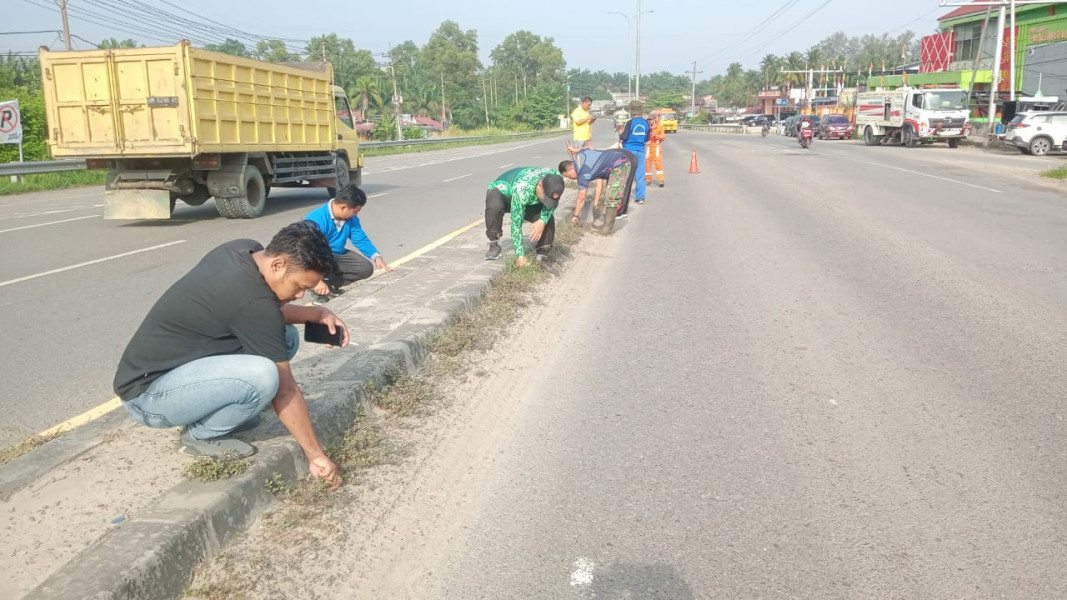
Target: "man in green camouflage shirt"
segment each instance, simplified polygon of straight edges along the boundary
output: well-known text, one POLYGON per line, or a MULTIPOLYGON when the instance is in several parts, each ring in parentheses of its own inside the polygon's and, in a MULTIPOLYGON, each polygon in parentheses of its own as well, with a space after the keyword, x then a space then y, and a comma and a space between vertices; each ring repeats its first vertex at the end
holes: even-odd
POLYGON ((499 243, 502 232, 504 213, 511 213, 511 236, 517 258, 516 263, 519 267, 527 264, 522 238, 522 225, 524 221, 532 223, 529 236, 536 245, 537 260, 542 260, 551 248, 554 238, 555 227, 553 215, 564 189, 564 182, 558 171, 550 168, 530 167, 518 167, 503 173, 489 185, 486 197, 485 219, 489 248, 486 254, 486 260, 498 260, 503 253, 499 243))

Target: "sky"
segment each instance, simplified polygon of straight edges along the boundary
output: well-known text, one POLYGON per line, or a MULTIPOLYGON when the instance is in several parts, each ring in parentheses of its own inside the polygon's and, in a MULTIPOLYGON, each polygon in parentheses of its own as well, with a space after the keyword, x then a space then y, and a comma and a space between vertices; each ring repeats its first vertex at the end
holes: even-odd
MULTIPOLYGON (((745 0, 736 2, 720 0, 653 0, 617 2, 598 0, 554 0, 492 2, 406 0, 397 6, 389 2, 247 0, 69 0, 70 26, 75 48, 86 48, 103 38, 132 38, 146 45, 166 45, 189 35, 189 29, 138 16, 133 7, 146 4, 203 24, 208 20, 255 35, 288 39, 294 47, 304 47, 301 41, 330 31, 352 39, 357 47, 381 53, 409 38, 421 47, 444 20, 455 20, 463 30, 477 30, 482 61, 488 65, 490 51, 509 34, 522 29, 553 39, 562 50, 569 67, 624 73, 632 68, 636 56, 633 32, 637 25, 636 12, 640 5, 641 73, 664 71, 687 76, 695 61, 699 81, 724 72, 731 62, 740 62, 747 68, 756 68, 763 55, 804 51, 838 30, 852 36, 888 33, 895 36, 910 29, 921 36, 935 32, 938 18, 953 9, 939 6, 939 0, 894 0, 890 11, 881 0, 745 0)), ((9 18, 0 19, 0 32, 49 30, 45 33, 0 35, 0 50, 32 53, 41 45, 62 50, 62 42, 54 31, 63 28, 54 0, 1 0, 9 18)))

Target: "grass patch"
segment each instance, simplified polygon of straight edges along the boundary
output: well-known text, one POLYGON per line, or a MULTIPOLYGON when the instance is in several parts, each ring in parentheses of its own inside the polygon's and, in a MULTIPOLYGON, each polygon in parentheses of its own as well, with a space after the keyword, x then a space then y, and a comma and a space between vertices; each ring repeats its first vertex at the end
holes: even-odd
POLYGON ((251 462, 245 458, 239 458, 236 454, 228 453, 220 458, 210 457, 200 457, 185 467, 185 473, 188 478, 195 478, 207 482, 216 481, 230 478, 245 473, 251 462))
POLYGON ((416 416, 426 414, 436 395, 432 385, 424 378, 412 378, 405 372, 399 369, 393 369, 386 373, 381 384, 368 384, 365 391, 375 406, 390 411, 393 415, 401 417, 416 416))
POLYGON ((80 171, 68 171, 49 173, 33 174, 22 177, 20 182, 12 183, 9 177, 0 178, 0 195, 6 195, 26 192, 64 189, 69 188, 105 184, 106 172, 102 170, 82 170, 80 171))
POLYGON ((35 435, 9 446, 0 449, 0 465, 3 465, 37 448, 61 435, 62 431, 58 431, 47 435, 35 435))
POLYGON ((1041 172, 1041 176, 1046 178, 1062 180, 1067 179, 1067 165, 1063 165, 1052 169, 1041 172))
MULTIPOLYGON (((392 146, 380 148, 370 147, 361 150, 365 156, 369 157, 416 153, 446 149, 520 141, 524 139, 538 138, 542 136, 530 136, 530 138, 510 138, 501 133, 493 132, 491 139, 472 141, 449 141, 449 138, 439 138, 441 142, 433 143, 424 143, 407 146, 392 146)), ((566 133, 563 129, 544 132, 544 136, 554 136, 566 133)), ((478 132, 467 132, 463 135, 472 136, 486 135, 478 132)))

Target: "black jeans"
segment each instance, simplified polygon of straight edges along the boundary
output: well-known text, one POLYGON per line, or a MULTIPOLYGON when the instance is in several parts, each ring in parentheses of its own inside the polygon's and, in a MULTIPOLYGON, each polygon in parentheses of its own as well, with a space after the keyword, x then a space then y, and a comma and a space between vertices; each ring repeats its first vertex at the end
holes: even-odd
POLYGON ((638 167, 638 161, 637 157, 633 152, 624 149, 631 165, 631 170, 626 183, 625 191, 617 212, 619 214, 628 213, 628 210, 635 177, 638 167))
MULTIPOLYGON (((503 219, 504 214, 510 212, 511 206, 511 200, 496 188, 492 188, 487 191, 486 198, 485 220, 487 237, 492 242, 498 242, 502 235, 503 219)), ((541 239, 537 242, 536 249, 537 254, 547 254, 551 248, 554 240, 555 228, 554 215, 545 225, 541 239)), ((533 205, 526 206, 523 217, 525 222, 533 223, 539 220, 541 213, 545 208, 544 204, 538 203, 533 205)))
POLYGON ((357 281, 370 277, 374 271, 374 264, 367 258, 358 252, 346 249, 342 255, 334 255, 338 266, 338 270, 328 274, 324 278, 328 285, 334 290, 357 281))

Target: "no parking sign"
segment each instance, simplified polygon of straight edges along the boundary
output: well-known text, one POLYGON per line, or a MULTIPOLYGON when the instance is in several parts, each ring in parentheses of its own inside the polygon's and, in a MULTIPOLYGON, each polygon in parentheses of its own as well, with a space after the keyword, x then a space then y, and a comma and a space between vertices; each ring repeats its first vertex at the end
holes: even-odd
POLYGON ((13 101, 0 102, 0 143, 12 143, 21 144, 22 140, 22 125, 20 117, 19 104, 17 100, 13 101))

